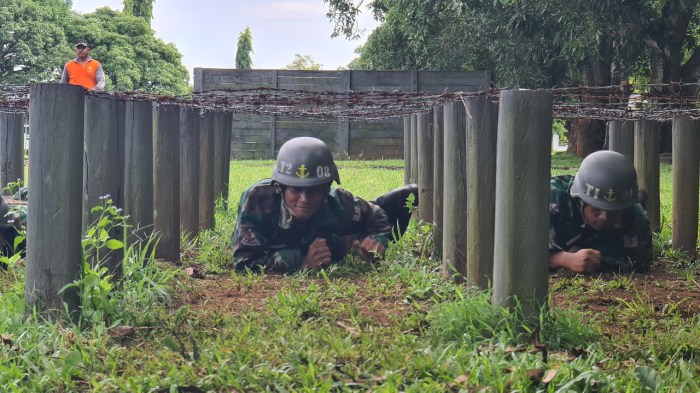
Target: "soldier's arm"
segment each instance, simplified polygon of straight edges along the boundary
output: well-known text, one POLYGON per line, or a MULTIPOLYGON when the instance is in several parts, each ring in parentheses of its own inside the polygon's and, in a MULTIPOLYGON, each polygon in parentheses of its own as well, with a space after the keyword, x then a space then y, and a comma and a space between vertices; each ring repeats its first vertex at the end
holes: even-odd
POLYGON ((233 259, 236 270, 241 271, 246 269, 282 272, 290 272, 298 270, 302 261, 302 251, 297 247, 276 247, 270 243, 271 230, 269 226, 269 218, 264 216, 270 213, 264 209, 259 209, 260 200, 254 189, 249 189, 244 192, 240 199, 235 227, 231 239, 233 250, 233 259), (251 201, 251 193, 254 194, 251 201))
POLYGON ((65 84, 69 82, 69 76, 67 71, 67 67, 64 67, 62 74, 61 80, 60 84, 61 83, 65 84))

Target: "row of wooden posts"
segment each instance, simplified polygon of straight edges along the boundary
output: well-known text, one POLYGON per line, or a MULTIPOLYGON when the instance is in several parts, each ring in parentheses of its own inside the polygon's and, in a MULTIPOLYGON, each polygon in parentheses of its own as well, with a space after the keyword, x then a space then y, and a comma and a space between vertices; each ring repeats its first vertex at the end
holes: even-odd
MULTIPOLYGON (((434 236, 435 249, 443 259, 445 271, 483 289, 492 286, 494 304, 512 306, 515 297, 521 300, 526 315, 536 317, 537 307, 546 301, 548 269, 549 186, 551 159, 552 95, 543 91, 510 90, 500 92, 500 105, 484 97, 471 97, 434 107, 431 112, 404 117, 405 182, 417 182, 420 189, 418 219, 435 225, 434 236)), ((694 255, 698 239, 698 187, 700 156, 700 121, 677 116, 673 121, 672 135, 673 139, 673 248, 694 255)), ((652 228, 658 231, 661 225, 660 208, 660 144, 659 123, 651 121, 610 121, 609 126, 610 149, 626 155, 633 161, 637 171, 639 188, 647 190, 647 210, 652 228)))
MULTIPOLYGON (((198 109, 140 101, 120 101, 112 98, 86 95, 82 88, 69 85, 43 84, 31 86, 29 111, 30 139, 28 235, 26 301, 42 310, 60 310, 64 301, 71 312, 78 308, 77 292, 59 290, 79 277, 81 266, 81 240, 94 215, 91 210, 105 194, 129 216, 135 238, 155 232, 160 239, 155 256, 174 262, 179 260, 181 226, 191 234, 213 226, 213 202, 219 195, 227 198, 231 139, 231 116, 224 113, 199 113, 198 109)), ((546 301, 548 269, 548 203, 551 156, 552 94, 544 91, 509 90, 500 92, 499 105, 484 97, 468 97, 404 119, 405 182, 417 181, 420 191, 419 219, 435 224, 435 246, 445 262, 445 270, 482 288, 493 287, 494 304, 512 306, 518 297, 527 315, 535 316, 539 306, 546 301)), ((694 254, 698 231, 698 168, 700 149, 700 122, 678 117, 673 122, 673 247, 694 254)), ((648 211, 653 228, 659 229, 659 140, 657 123, 645 121, 629 122, 610 122, 610 147, 634 158, 640 186, 648 191, 648 211)), ((22 177, 21 121, 11 114, 0 114, 0 179, 5 183, 22 177)), ((122 267, 115 262, 109 267, 118 278, 122 267)))
MULTIPOLYGON (((136 245, 153 233, 159 238, 155 257, 174 262, 179 262, 181 226, 190 236, 214 227, 214 206, 216 198, 228 196, 232 118, 231 114, 216 112, 200 113, 199 109, 168 104, 156 105, 152 102, 86 95, 82 87, 64 84, 40 84, 31 86, 29 109, 29 198, 27 232, 27 264, 25 297, 29 306, 37 306, 39 310, 62 310, 64 301, 71 312, 77 310, 79 299, 75 290, 68 290, 59 295, 60 289, 77 279, 81 270, 81 239, 98 214, 91 209, 102 204, 107 195, 129 220, 130 233, 125 234, 130 245, 136 245)), ((23 178, 22 114, 1 113, 0 118, 0 153, 2 165, 0 179, 4 184, 23 178)), ((122 274, 121 255, 114 252, 102 261, 118 281, 122 274)), ((123 236, 116 227, 111 236, 123 236)))

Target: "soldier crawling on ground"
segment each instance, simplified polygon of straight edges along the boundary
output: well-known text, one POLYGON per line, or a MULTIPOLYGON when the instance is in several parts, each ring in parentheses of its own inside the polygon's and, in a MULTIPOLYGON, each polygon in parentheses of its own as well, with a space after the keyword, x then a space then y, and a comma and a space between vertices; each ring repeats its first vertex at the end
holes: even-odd
POLYGON ((353 251, 363 260, 374 261, 383 256, 389 241, 394 235, 399 236, 406 230, 411 214, 406 202, 410 194, 414 194, 416 206, 418 202, 417 185, 411 184, 391 191, 372 201, 366 201, 341 188, 331 188, 333 181, 340 185, 339 174, 329 147, 321 140, 309 137, 300 137, 289 140, 280 149, 271 178, 261 180, 249 187, 241 196, 235 228, 232 235, 233 255, 236 270, 249 269, 282 272, 292 272, 302 269, 317 269, 343 259, 346 254, 353 251))
POLYGON ((605 272, 609 271, 624 272, 636 271, 643 272, 649 269, 653 255, 651 233, 649 220, 642 206, 638 202, 638 191, 636 171, 629 159, 620 153, 609 151, 598 151, 585 158, 575 176, 567 175, 552 177, 550 187, 550 224, 549 231, 550 269, 565 268, 577 273, 605 272))
MULTIPOLYGON (((19 252, 23 258, 25 255, 26 242, 24 239, 15 241, 20 236, 20 232, 24 227, 26 223, 26 202, 7 197, 8 200, 19 207, 18 212, 11 212, 10 207, 4 197, 0 197, 0 255, 4 256, 8 258, 19 252)), ((0 268, 6 268, 5 264, 0 262, 0 268)))

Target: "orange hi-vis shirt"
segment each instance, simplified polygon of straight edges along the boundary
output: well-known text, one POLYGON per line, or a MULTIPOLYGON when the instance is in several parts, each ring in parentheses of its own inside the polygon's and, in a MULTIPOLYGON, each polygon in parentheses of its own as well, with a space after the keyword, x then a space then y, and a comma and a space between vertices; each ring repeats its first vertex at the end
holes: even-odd
POLYGON ((68 83, 75 85, 80 85, 88 89, 93 89, 97 84, 96 74, 102 65, 96 60, 90 59, 83 65, 74 60, 67 62, 65 66, 65 70, 68 76, 68 83))

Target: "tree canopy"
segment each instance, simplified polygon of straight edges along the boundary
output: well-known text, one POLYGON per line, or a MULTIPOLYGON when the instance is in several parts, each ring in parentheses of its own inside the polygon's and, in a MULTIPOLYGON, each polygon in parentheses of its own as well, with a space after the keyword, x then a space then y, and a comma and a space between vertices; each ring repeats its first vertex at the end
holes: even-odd
POLYGON ((93 13, 78 14, 70 9, 70 2, 59 0, 34 1, 30 0, 3 0, 11 3, 9 7, 0 7, 0 84, 21 84, 59 80, 64 64, 75 56, 72 44, 79 39, 86 39, 94 48, 91 55, 102 63, 107 81, 107 88, 117 90, 139 90, 158 93, 179 94, 189 92, 189 75, 181 60, 181 55, 173 44, 167 44, 157 38, 148 21, 142 17, 133 16, 106 8, 99 9, 93 13))
MULTIPOLYGON (((655 83, 675 81, 696 81, 700 75, 700 48, 697 43, 700 14, 695 0, 570 0, 564 8, 559 0, 373 0, 367 8, 383 23, 369 36, 356 65, 370 69, 424 69, 428 70, 489 69, 496 71, 499 86, 546 87, 577 84, 596 85, 615 83, 637 75, 655 83)), ((356 18, 362 1, 352 0, 325 0, 329 7, 328 15, 335 24, 334 35, 357 36, 356 18)))
POLYGON ((246 27, 246 29, 240 33, 237 43, 237 47, 235 61, 235 69, 251 69, 253 64, 251 55, 253 52, 252 33, 249 27, 246 27))
POLYGON ((3 0, 3 5, 0 9, 0 84, 18 84, 60 79, 60 73, 65 62, 72 54, 71 48, 66 39, 65 26, 73 15, 68 4, 62 0, 31 1, 23 0, 3 0))
POLYGON ((294 70, 319 70, 322 68, 322 64, 316 62, 311 56, 307 54, 305 55, 295 54, 295 58, 291 63, 286 65, 283 69, 294 70))
POLYGON ((153 17, 153 4, 156 0, 122 0, 124 6, 123 11, 127 15, 140 17, 147 21, 149 24, 153 17))

